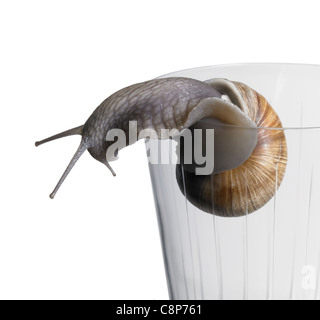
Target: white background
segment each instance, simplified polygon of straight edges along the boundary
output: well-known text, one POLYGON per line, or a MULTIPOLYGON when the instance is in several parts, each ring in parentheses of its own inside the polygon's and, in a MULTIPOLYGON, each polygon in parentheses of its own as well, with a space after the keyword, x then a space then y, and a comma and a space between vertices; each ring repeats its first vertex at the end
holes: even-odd
POLYGON ((75 151, 80 140, 79 136, 70 137, 35 148, 34 141, 82 124, 101 101, 120 88, 181 69, 201 66, 242 62, 292 62, 320 64, 320 23, 318 1, 271 0, 265 1, 213 1, 164 1, 13 1, 0 1, 0 105, 1 109, 0 244, 0 299, 167 299, 168 295, 152 192, 144 146, 141 142, 122 151, 119 160, 112 165, 118 175, 114 179, 107 169, 86 153, 77 164, 53 201, 49 199, 49 195, 75 151))

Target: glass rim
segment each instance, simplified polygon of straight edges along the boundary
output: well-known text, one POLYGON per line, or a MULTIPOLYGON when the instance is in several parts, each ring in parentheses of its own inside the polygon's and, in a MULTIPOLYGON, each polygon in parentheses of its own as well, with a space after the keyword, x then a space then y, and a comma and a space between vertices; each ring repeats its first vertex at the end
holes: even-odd
POLYGON ((238 67, 261 66, 259 67, 268 66, 280 66, 297 67, 318 68, 320 68, 320 64, 304 63, 299 63, 277 62, 242 62, 240 63, 230 63, 222 64, 210 65, 195 67, 187 68, 174 71, 158 76, 157 78, 167 77, 175 73, 194 71, 215 68, 213 69, 223 68, 238 67))
MULTIPOLYGON (((208 69, 232 68, 243 67, 266 67, 275 66, 282 67, 280 66, 289 67, 299 67, 316 69, 320 68, 320 64, 304 63, 277 62, 244 62, 240 63, 230 63, 224 64, 210 65, 195 67, 187 68, 175 71, 158 76, 157 78, 163 78, 172 76, 176 73, 190 72, 203 70, 208 69)), ((320 129, 320 126, 304 126, 298 127, 300 126, 289 127, 291 126, 285 127, 258 127, 254 128, 250 127, 244 127, 233 125, 225 124, 224 127, 230 127, 239 129, 262 130, 284 130, 282 131, 291 130, 315 130, 320 129)))
POLYGON ((277 130, 281 131, 294 130, 298 130, 296 131, 303 130, 319 130, 320 128, 320 126, 301 127, 261 127, 263 126, 257 127, 247 127, 234 125, 228 124, 224 124, 219 126, 220 127, 234 129, 253 130, 277 130))

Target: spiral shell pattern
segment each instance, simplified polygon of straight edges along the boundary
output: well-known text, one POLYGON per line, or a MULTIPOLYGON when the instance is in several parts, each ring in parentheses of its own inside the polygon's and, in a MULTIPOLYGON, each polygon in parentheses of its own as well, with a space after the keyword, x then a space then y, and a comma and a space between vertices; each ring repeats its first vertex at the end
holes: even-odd
POLYGON ((287 161, 287 148, 285 136, 280 119, 274 110, 263 96, 244 84, 237 82, 232 82, 233 86, 237 90, 237 94, 241 96, 243 103, 239 106, 243 112, 249 116, 257 125, 258 135, 257 145, 248 159, 241 165, 237 168, 220 173, 207 176, 200 176, 183 170, 182 166, 178 164, 176 168, 176 175, 179 187, 186 196, 189 201, 198 208, 206 212, 225 217, 233 217, 242 216, 254 212, 263 206, 274 196, 275 192, 282 182, 285 172, 287 161))

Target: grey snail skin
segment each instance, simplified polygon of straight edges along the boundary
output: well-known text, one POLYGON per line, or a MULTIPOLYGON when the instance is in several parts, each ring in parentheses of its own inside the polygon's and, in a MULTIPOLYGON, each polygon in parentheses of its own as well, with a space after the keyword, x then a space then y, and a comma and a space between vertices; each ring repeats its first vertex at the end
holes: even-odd
MULTIPOLYGON (((111 95, 98 106, 84 124, 35 143, 36 146, 60 138, 77 134, 82 136, 79 147, 50 196, 53 198, 76 162, 86 150, 97 160, 107 166, 114 176, 115 174, 109 163, 115 159, 106 152, 113 142, 106 140, 107 133, 114 128, 123 130, 127 136, 130 121, 136 121, 139 138, 145 138, 144 129, 152 129, 162 138, 169 138, 160 135, 163 129, 177 129, 178 135, 186 129, 193 131, 198 128, 207 129, 214 129, 214 169, 210 175, 197 175, 193 164, 184 164, 183 157, 176 167, 176 178, 181 191, 193 205, 203 211, 226 217, 240 216, 254 212, 270 200, 283 179, 287 161, 287 149, 285 136, 283 130, 271 130, 267 128, 283 128, 280 119, 265 98, 245 84, 225 79, 213 79, 205 81, 200 81, 190 78, 173 77, 151 80, 124 88, 111 95)), ((127 140, 126 145, 133 143, 127 140)))

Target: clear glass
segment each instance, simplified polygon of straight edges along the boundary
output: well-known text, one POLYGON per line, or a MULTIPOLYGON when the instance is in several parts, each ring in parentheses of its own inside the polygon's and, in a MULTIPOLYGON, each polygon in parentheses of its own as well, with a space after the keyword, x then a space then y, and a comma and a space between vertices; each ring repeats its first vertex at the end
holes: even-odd
MULTIPOLYGON (((267 204, 253 213, 233 218, 227 218, 203 212, 190 203, 180 190, 176 178, 176 164, 149 165, 156 205, 169 293, 171 299, 312 299, 320 299, 320 208, 316 202, 320 192, 320 66, 284 64, 242 64, 199 68, 172 73, 166 76, 181 76, 204 80, 212 78, 225 78, 245 83, 263 95, 277 112, 282 122, 287 143, 288 159, 286 171, 281 185, 272 198, 267 204)), ((250 181, 243 180, 243 187, 250 189, 250 181)), ((169 148, 168 142, 163 142, 163 148, 169 148)), ((190 187, 185 184, 184 189, 190 187)))

